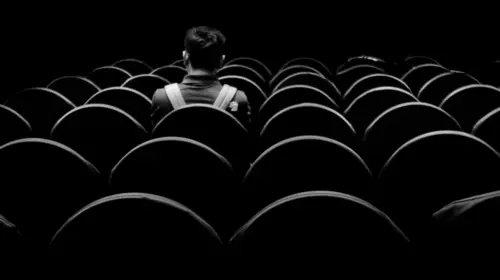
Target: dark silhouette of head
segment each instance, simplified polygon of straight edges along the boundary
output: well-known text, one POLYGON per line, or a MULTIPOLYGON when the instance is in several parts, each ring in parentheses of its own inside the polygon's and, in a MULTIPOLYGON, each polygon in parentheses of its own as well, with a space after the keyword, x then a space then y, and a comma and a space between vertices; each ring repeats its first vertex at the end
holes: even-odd
POLYGON ((223 53, 226 39, 224 35, 218 30, 205 26, 198 27, 195 27, 188 30, 185 37, 184 42, 185 49, 183 53, 184 62, 188 70, 203 70, 213 72, 222 66, 225 57, 223 53))

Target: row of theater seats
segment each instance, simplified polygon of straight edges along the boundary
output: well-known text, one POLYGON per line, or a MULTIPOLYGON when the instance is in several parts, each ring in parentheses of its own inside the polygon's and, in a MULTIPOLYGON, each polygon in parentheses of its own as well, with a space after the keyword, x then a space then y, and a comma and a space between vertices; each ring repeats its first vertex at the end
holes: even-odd
MULTIPOLYGON (((433 214, 425 231, 427 244, 420 243, 417 251, 415 245, 387 215, 368 203, 355 197, 337 192, 311 191, 287 196, 271 204, 259 212, 239 229, 229 241, 227 246, 212 227, 196 213, 175 201, 156 195, 141 193, 124 193, 105 197, 89 204, 70 217, 57 232, 51 242, 49 252, 51 268, 95 273, 102 268, 108 271, 129 273, 148 267, 157 273, 168 272, 198 273, 210 276, 225 270, 246 271, 249 275, 276 272, 285 275, 311 271, 335 275, 342 273, 394 276, 404 274, 416 269, 428 272, 427 268, 438 268, 449 275, 479 268, 488 271, 495 267, 497 257, 484 254, 498 250, 498 212, 500 195, 499 191, 476 196, 452 202, 433 214), (361 266, 365 270, 355 270, 361 266)), ((21 235, 14 225, 0 216, 0 229, 2 233, 2 258, 6 266, 13 262, 21 262, 28 269, 29 261, 21 235)), ((33 258, 44 265, 46 255, 33 258)))
MULTIPOLYGON (((272 79, 268 69, 257 61, 247 58, 236 59, 220 70, 222 82, 234 85, 246 92, 254 111, 252 124, 245 128, 227 113, 204 105, 189 106, 169 114, 153 128, 150 118, 152 93, 167 83, 165 79, 141 80, 155 77, 145 73, 128 79, 134 85, 113 86, 101 90, 88 79, 79 77, 63 77, 49 84, 49 88, 27 89, 10 97, 2 108, 2 113, 16 129, 6 127, 1 144, 24 137, 39 137, 52 139, 67 145, 92 163, 102 172, 107 174, 128 151, 147 140, 167 136, 187 137, 204 143, 229 160, 240 175, 245 173, 249 164, 270 147, 288 138, 303 135, 318 135, 337 140, 357 152, 367 163, 373 172, 378 173, 385 162, 405 142, 423 133, 438 130, 456 130, 474 134, 485 141, 495 149, 500 150, 495 131, 498 115, 498 90, 492 86, 481 84, 468 74, 447 70, 439 64, 430 64, 422 58, 408 59, 419 64, 407 71, 402 80, 382 72, 383 63, 373 58, 363 57, 348 61, 347 65, 362 61, 367 64, 356 65, 344 70, 341 65, 334 79, 339 84, 352 84, 344 92, 340 91, 332 80, 324 77, 331 75, 327 67, 313 59, 298 59, 290 61, 272 79), (415 96, 415 84, 422 84, 418 97, 422 99, 427 91, 440 102, 423 102, 415 96), (84 96, 88 99, 77 107, 69 99, 84 96), (404 124, 409 131, 396 130, 391 127, 404 124), (272 94, 263 89, 266 85, 276 88, 272 94), (92 91, 84 85, 92 85, 92 91), (212 135, 220 135, 220 140, 212 135), (379 63, 374 66, 368 62, 379 63)), ((126 60, 116 63, 132 73, 151 70, 144 63, 133 60, 126 60)), ((103 79, 114 76, 109 70, 127 73, 116 66, 95 69, 89 76, 101 73, 103 79)), ((160 68, 168 68, 185 71, 174 65, 160 68)))
MULTIPOLYGON (((500 92, 494 85, 482 84, 469 74, 450 70, 428 58, 413 57, 396 66, 379 59, 364 56, 350 59, 333 74, 322 62, 308 58, 292 59, 274 74, 261 62, 248 58, 234 59, 219 71, 220 80, 244 90, 254 111, 252 125, 245 128, 230 114, 206 105, 190 105, 169 114, 153 128, 149 119, 152 93, 171 81, 179 83, 185 73, 179 65, 170 65, 154 70, 138 60, 126 60, 94 70, 86 77, 63 77, 42 88, 30 89, 11 95, 0 109, 3 128, 0 164, 5 184, 1 187, 0 211, 5 217, 4 227, 10 232, 18 228, 31 251, 49 251, 61 261, 83 258, 79 264, 120 256, 127 260, 133 251, 142 256, 152 250, 176 252, 165 258, 172 262, 188 258, 206 263, 220 251, 246 260, 232 265, 250 267, 259 263, 258 259, 272 267, 274 257, 286 258, 289 264, 307 258, 315 262, 335 260, 338 266, 371 263, 375 269, 390 261, 409 265, 416 251, 428 257, 437 252, 451 256, 455 245, 476 242, 473 232, 460 235, 478 221, 487 226, 498 217, 500 150, 499 140, 500 92), (317 252, 337 251, 324 260, 317 252), (461 230, 454 232, 449 229, 460 223, 461 230), (385 252, 389 258, 376 259, 385 252)), ((485 248, 470 246, 471 253, 485 248)), ((495 242, 492 236, 481 241, 495 242)))

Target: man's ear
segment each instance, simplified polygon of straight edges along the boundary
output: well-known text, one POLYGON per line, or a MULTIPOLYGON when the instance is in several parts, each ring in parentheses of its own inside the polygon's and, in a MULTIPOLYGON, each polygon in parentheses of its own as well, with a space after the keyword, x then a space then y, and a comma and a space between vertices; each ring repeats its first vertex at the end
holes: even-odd
POLYGON ((189 64, 189 56, 188 52, 184 50, 182 53, 183 57, 183 61, 184 67, 186 67, 187 68, 189 64))
POLYGON ((224 66, 226 56, 224 55, 222 55, 220 63, 222 68, 223 64, 224 66))

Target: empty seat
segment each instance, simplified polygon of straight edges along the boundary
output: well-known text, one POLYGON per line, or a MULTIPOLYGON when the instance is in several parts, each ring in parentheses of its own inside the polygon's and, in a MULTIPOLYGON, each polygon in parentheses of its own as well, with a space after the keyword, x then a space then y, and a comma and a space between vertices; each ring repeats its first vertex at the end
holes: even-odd
POLYGON ((0 105, 0 146, 14 140, 30 137, 32 133, 31 125, 18 113, 12 109, 4 105, 0 105))
POLYGON ((500 106, 500 90, 492 86, 486 85, 469 85, 460 88, 451 93, 441 102, 440 107, 452 115, 460 124, 465 132, 471 132, 474 125, 485 115, 500 106))
POLYGON ((73 103, 65 97, 58 93, 50 89, 42 88, 29 88, 31 89, 26 89, 13 95, 6 101, 5 105, 13 109, 26 119, 31 126, 34 136, 48 138, 50 134, 51 129, 58 119, 75 107, 73 103))
POLYGON ((311 191, 294 194, 278 200, 261 210, 239 229, 230 241, 233 262, 238 271, 245 271, 254 276, 271 273, 290 276, 299 273, 316 274, 334 278, 339 275, 362 276, 395 276, 410 263, 410 242, 403 232, 393 223, 387 215, 364 200, 343 193, 327 191, 311 191), (388 269, 388 264, 399 269, 388 269))
POLYGON ((245 77, 253 81, 257 84, 262 88, 265 89, 266 84, 266 80, 255 70, 247 66, 234 64, 233 65, 229 65, 225 66, 217 71, 217 75, 218 77, 229 76, 240 76, 245 77))
POLYGON ((354 127, 361 135, 368 126, 375 118, 386 110, 396 105, 408 102, 414 102, 418 101, 415 97, 408 92, 402 89, 394 87, 379 87, 367 91, 355 99, 344 112, 344 114, 354 127))
POLYGON ((152 105, 152 101, 136 90, 122 87, 112 87, 100 91, 89 98, 85 104, 107 104, 118 108, 129 114, 143 126, 147 131, 151 131, 152 127, 151 117, 150 116, 152 105))
POLYGON ((412 55, 407 57, 404 60, 404 64, 410 64, 413 66, 432 63, 433 64, 441 64, 434 59, 427 56, 412 55))
POLYGON ((250 160, 249 155, 250 145, 248 132, 236 118, 226 111, 215 107, 211 105, 201 104, 192 104, 173 111, 163 118, 155 127, 152 133, 152 137, 156 138, 170 136, 184 137, 198 141, 210 147, 230 161, 237 172, 241 174, 247 170, 250 160))
POLYGON ((381 68, 371 65, 357 65, 338 73, 337 74, 334 80, 336 84, 339 88, 341 92, 345 95, 345 93, 353 83, 363 77, 370 75, 385 72, 381 68))
POLYGON ((253 58, 247 57, 239 57, 234 59, 233 59, 226 63, 226 65, 231 65, 235 64, 244 65, 253 69, 259 73, 265 80, 266 81, 270 80, 272 76, 272 72, 271 71, 265 64, 258 60, 253 58))
POLYGON ((281 70, 277 73, 273 77, 269 82, 269 88, 271 89, 275 89, 278 84, 285 79, 290 76, 297 73, 307 72, 310 73, 316 73, 322 76, 324 76, 316 69, 308 66, 300 65, 295 65, 287 67, 281 70))
POLYGON ((100 89, 104 89, 109 87, 118 86, 122 85, 126 80, 133 76, 126 71, 120 68, 113 66, 105 66, 94 69, 91 73, 90 72, 87 76, 90 80, 94 82, 100 89))
POLYGON ((306 85, 314 87, 324 92, 329 96, 339 105, 341 104, 342 100, 340 92, 334 83, 319 74, 310 72, 300 72, 289 76, 282 80, 272 91, 273 93, 280 89, 288 86, 297 85, 306 85))
POLYGON ((295 193, 305 191, 323 190, 338 191, 358 196, 368 200, 374 198, 373 187, 371 183, 371 172, 361 158, 351 149, 345 145, 335 140, 320 136, 297 136, 277 143, 260 155, 254 162, 245 177, 241 197, 242 213, 252 215, 270 203, 282 197, 295 193))
POLYGON ((410 88, 415 96, 417 96, 419 92, 423 85, 431 79, 439 75, 444 73, 449 72, 449 70, 440 65, 432 64, 424 64, 415 67, 410 70, 401 78, 410 88))
POLYGON ((418 98, 420 101, 430 103, 438 106, 447 95, 459 88, 467 85, 476 84, 480 83, 473 77, 465 73, 454 71, 451 72, 446 72, 436 76, 428 81, 420 90, 418 94, 418 98))
POLYGON ((91 96, 100 90, 98 86, 94 83, 88 79, 83 77, 77 76, 64 76, 53 81, 46 87, 53 90, 61 94, 67 98, 76 105, 81 105, 91 96))
POLYGON ((497 108, 490 112, 480 119, 473 127, 472 134, 478 137, 486 142, 490 145, 500 154, 500 106, 497 108))
POLYGON ((130 150, 147 139, 148 135, 144 128, 133 118, 122 110, 115 107, 103 104, 89 104, 77 108, 69 112, 58 121, 54 126, 51 133, 51 139, 69 146, 95 165, 104 175, 108 174, 112 167, 130 150))
POLYGON ((291 66, 300 65, 307 66, 315 69, 320 72, 323 76, 327 78, 331 78, 332 74, 326 65, 322 62, 314 58, 308 57, 299 57, 290 60, 283 64, 283 65, 280 70, 280 71, 287 68, 291 66))
POLYGON ((184 80, 183 79, 187 74, 186 70, 182 67, 174 65, 167 65, 158 68, 154 70, 151 74, 159 76, 173 83, 180 83, 184 80))
POLYGON ((385 74, 373 74, 361 78, 352 84, 349 89, 345 92, 344 97, 344 103, 348 106, 352 101, 365 92, 369 90, 377 87, 386 86, 396 87, 411 92, 410 88, 401 80, 393 76, 385 74))
POLYGON ((498 225, 500 218, 500 190, 493 192, 487 193, 455 201, 447 205, 438 211, 433 215, 434 227, 430 235, 432 240, 429 244, 430 249, 428 256, 436 266, 432 268, 439 268, 435 271, 450 273, 450 267, 461 267, 456 272, 462 275, 463 272, 472 272, 477 275, 478 270, 482 273, 494 273, 496 265, 496 258, 492 257, 500 250, 500 233, 498 225))
POLYGON ((24 257, 29 258, 43 253, 43 249, 49 242, 53 235, 64 221, 80 208, 96 199, 105 192, 101 183, 97 169, 70 148, 50 140, 35 138, 27 138, 8 143, 0 148, 0 170, 2 170, 2 186, 0 190, 0 212, 12 222, 18 228, 31 254, 24 257))
POLYGON ((113 66, 123 69, 129 73, 133 76, 150 73, 152 70, 152 68, 144 62, 136 59, 124 59, 114 63, 113 66))
POLYGON ((212 227, 194 212, 176 201, 155 195, 142 193, 124 193, 105 197, 89 204, 68 219, 55 235, 50 247, 51 266, 55 273, 62 273, 61 268, 81 270, 93 273, 111 273, 115 275, 127 267, 123 273, 152 273, 156 275, 175 272, 184 275, 217 276, 211 273, 218 270, 211 265, 220 265, 222 241, 212 227))
POLYGON ((311 103, 302 103, 300 104, 291 106, 282 110, 271 118, 262 129, 260 133, 260 137, 258 141, 259 145, 259 153, 263 152, 274 144, 291 137, 306 135, 313 135, 322 136, 336 140, 356 150, 356 134, 350 123, 338 112, 328 107, 322 105, 311 103))
POLYGON ((239 76, 225 76, 219 78, 222 85, 227 84, 236 88, 244 92, 246 96, 251 107, 252 112, 252 116, 256 115, 260 107, 264 102, 267 98, 266 93, 254 82, 247 78, 239 76))
POLYGON ((156 90, 164 87, 170 83, 169 81, 159 76, 151 74, 142 74, 137 76, 132 77, 125 81, 122 86, 134 89, 138 91, 143 94, 151 100, 156 90))
POLYGON ((228 238, 228 235, 235 231, 238 225, 234 225, 231 219, 234 215, 234 196, 237 186, 233 179, 231 165, 226 159, 207 146, 191 139, 176 137, 164 137, 150 140, 136 147, 120 160, 118 164, 114 167, 109 181, 114 192, 146 192, 171 198, 187 206, 207 220, 223 238, 228 238))
POLYGON ((351 57, 344 63, 338 67, 336 73, 342 72, 343 71, 354 66, 361 65, 373 65, 382 69, 384 69, 384 71, 392 70, 393 67, 391 67, 390 63, 380 58, 372 56, 368 56, 362 55, 363 56, 359 56, 351 57))
POLYGON ((314 103, 326 106, 338 110, 338 106, 333 99, 330 98, 327 94, 316 88, 304 85, 296 85, 290 86, 281 89, 276 92, 263 103, 260 109, 256 121, 256 125, 261 128, 271 117, 280 111, 290 106, 302 103, 314 103))
POLYGON ((22 238, 16 226, 0 214, 0 245, 2 249, 0 258, 2 258, 3 265, 9 265, 11 264, 16 265, 20 264, 21 257, 23 254, 22 238))
POLYGON ((178 66, 183 68, 185 67, 184 62, 184 60, 183 59, 179 59, 174 61, 169 65, 171 65, 178 66))
POLYGON ((417 102, 410 102, 397 105, 388 109, 378 116, 368 127, 364 132, 363 143, 363 157, 374 173, 378 173, 384 164, 399 147, 408 141, 422 134, 434 131, 443 130, 462 130, 456 120, 443 110, 433 105, 417 102))
POLYGON ((404 59, 404 61, 399 65, 401 76, 403 75, 413 68, 418 66, 421 65, 427 64, 431 64, 442 65, 435 60, 429 57, 423 56, 409 56, 404 59))
POLYGON ((404 144, 392 155, 383 168, 379 176, 384 196, 384 211, 412 238, 418 241, 427 226, 432 214, 448 203, 462 198, 498 190, 498 170, 500 170, 500 155, 484 142, 478 138, 462 132, 452 131, 438 131, 424 134, 414 138, 404 144))

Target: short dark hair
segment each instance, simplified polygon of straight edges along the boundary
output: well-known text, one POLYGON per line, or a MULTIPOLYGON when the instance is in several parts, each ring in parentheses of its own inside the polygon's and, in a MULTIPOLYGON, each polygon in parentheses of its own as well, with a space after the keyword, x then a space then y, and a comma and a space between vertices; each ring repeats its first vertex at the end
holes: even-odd
POLYGON ((189 60, 193 68, 213 70, 221 66, 220 63, 224 50, 226 39, 224 35, 220 31, 210 27, 204 26, 190 28, 185 35, 184 44, 186 50, 189 54, 189 60))

